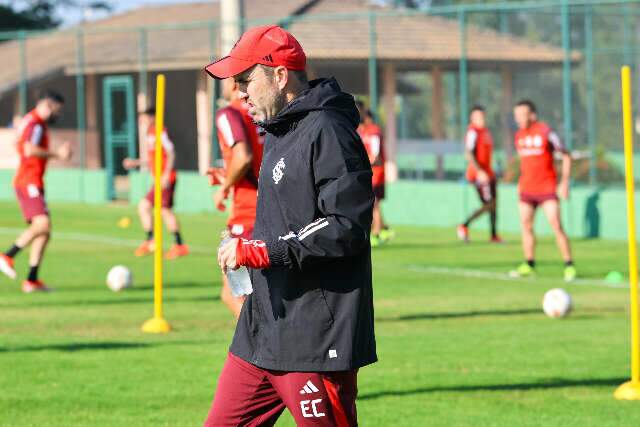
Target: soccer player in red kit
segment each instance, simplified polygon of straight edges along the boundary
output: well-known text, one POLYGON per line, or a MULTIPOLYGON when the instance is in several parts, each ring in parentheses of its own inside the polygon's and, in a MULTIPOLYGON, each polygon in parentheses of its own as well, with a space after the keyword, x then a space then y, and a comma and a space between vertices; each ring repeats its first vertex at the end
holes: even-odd
MULTIPOLYGON (((219 143, 224 163, 224 171, 218 171, 221 175, 219 181, 220 187, 213 197, 214 205, 221 211, 225 210, 224 201, 231 195, 232 204, 224 237, 251 239, 256 215, 257 192, 258 178, 263 150, 262 140, 257 127, 248 113, 247 107, 239 97, 239 87, 233 78, 222 80, 222 93, 224 98, 229 104, 217 112, 215 120, 219 143)), ((232 295, 226 276, 223 273, 223 287, 221 297, 222 301, 228 306, 236 318, 239 316, 245 296, 236 297, 232 295)), ((218 172, 213 169, 212 174, 218 172)))
POLYGON ((385 196, 385 160, 382 129, 374 122, 373 114, 370 110, 366 109, 362 101, 356 101, 356 105, 360 114, 360 124, 357 130, 359 135, 362 140, 371 163, 372 173, 372 185, 375 197, 371 233, 371 243, 372 247, 378 246, 394 237, 394 233, 384 221, 381 207, 381 203, 385 196))
MULTIPOLYGON (((161 184, 162 188, 161 201, 161 214, 167 229, 174 235, 175 243, 165 255, 165 259, 175 259, 189 254, 189 247, 183 243, 178 220, 173 210, 174 197, 177 179, 177 174, 175 168, 175 148, 165 128, 162 134, 162 157, 161 184)), ((156 172, 155 167, 155 108, 150 108, 139 114, 139 131, 144 132, 146 136, 147 162, 137 159, 127 158, 123 160, 123 167, 128 170, 148 165, 151 175, 155 177, 156 172)), ((138 205, 138 211, 141 223, 146 235, 146 240, 135 250, 135 256, 143 256, 151 254, 155 248, 153 236, 154 185, 138 205)))
POLYGON ((469 163, 466 173, 466 179, 476 187, 482 206, 478 209, 462 224, 458 226, 457 231, 458 237, 465 242, 469 242, 469 234, 468 227, 472 222, 486 212, 490 214, 491 236, 491 242, 498 243, 502 242, 496 231, 497 213, 497 192, 496 177, 492 167, 493 138, 489 130, 486 126, 485 111, 482 106, 477 105, 472 108, 470 114, 470 123, 465 138, 465 156, 469 163))
POLYGON ((522 99, 514 108, 514 117, 519 129, 515 136, 515 146, 520 158, 519 201, 520 218, 522 231, 522 243, 525 261, 511 272, 514 277, 533 276, 535 267, 535 238, 533 226, 536 209, 541 207, 555 235, 557 244, 565 264, 564 271, 564 281, 573 281, 577 274, 572 258, 569 240, 562 227, 558 194, 563 200, 569 197, 569 181, 571 169, 571 156, 556 133, 545 123, 537 120, 537 112, 534 102, 522 99), (557 151, 562 156, 562 173, 559 186, 554 165, 554 155, 557 151))
POLYGON ((51 290, 38 278, 38 270, 43 258, 46 247, 50 237, 51 223, 45 198, 44 179, 45 170, 49 159, 68 160, 72 154, 68 143, 63 144, 56 150, 51 150, 47 124, 53 123, 59 114, 64 102, 63 96, 53 91, 46 91, 39 98, 36 107, 23 118, 19 124, 16 147, 18 152, 20 163, 13 182, 17 199, 25 219, 29 226, 15 241, 11 248, 7 250, 4 254, 0 254, 0 271, 12 279, 16 279, 16 273, 14 267, 14 257, 26 246, 31 245, 31 251, 29 257, 29 275, 22 285, 23 292, 27 293, 51 290))

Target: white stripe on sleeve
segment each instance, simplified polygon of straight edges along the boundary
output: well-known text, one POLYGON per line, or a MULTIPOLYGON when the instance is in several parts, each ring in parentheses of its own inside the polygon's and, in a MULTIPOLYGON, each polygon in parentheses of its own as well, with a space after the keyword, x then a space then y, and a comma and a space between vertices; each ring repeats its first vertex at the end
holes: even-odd
POLYGON ((566 149, 563 143, 557 134, 552 130, 550 130, 548 135, 548 139, 551 143, 553 146, 554 150, 561 152, 566 152, 566 149))
POLYGON ((161 138, 162 145, 165 151, 172 151, 174 150, 174 146, 166 131, 163 131, 161 138))
POLYGON ((43 134, 43 128, 40 124, 36 124, 33 128, 30 140, 30 143, 38 147, 41 143, 43 134))
POLYGON ((377 135, 371 135, 369 139, 371 154, 375 159, 379 156, 380 152, 381 141, 379 136, 377 135))
POLYGON ((219 117, 217 121, 217 125, 224 137, 226 144, 231 148, 235 143, 231 126, 226 113, 222 113, 219 117))
POLYGON ((473 129, 469 129, 467 132, 465 139, 465 144, 466 148, 468 151, 472 151, 475 149, 478 136, 477 132, 473 129))
POLYGON ((301 229, 298 233, 298 235, 300 235, 307 231, 307 230, 320 223, 321 222, 326 220, 326 218, 320 218, 315 220, 301 229))
POLYGON ((302 240, 317 231, 329 225, 329 222, 325 220, 325 221, 320 223, 309 229, 303 233, 298 235, 298 240, 302 240))

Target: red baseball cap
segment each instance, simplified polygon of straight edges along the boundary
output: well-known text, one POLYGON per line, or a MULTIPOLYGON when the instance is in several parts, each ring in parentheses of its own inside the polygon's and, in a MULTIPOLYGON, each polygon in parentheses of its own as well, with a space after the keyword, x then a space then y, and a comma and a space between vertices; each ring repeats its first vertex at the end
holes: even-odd
POLYGON ((299 71, 304 70, 306 65, 306 56, 300 44, 292 34, 276 25, 266 25, 250 29, 243 34, 228 55, 206 66, 205 70, 212 77, 218 79, 225 79, 241 73, 257 64, 261 64, 272 67, 283 66, 290 70, 299 71))

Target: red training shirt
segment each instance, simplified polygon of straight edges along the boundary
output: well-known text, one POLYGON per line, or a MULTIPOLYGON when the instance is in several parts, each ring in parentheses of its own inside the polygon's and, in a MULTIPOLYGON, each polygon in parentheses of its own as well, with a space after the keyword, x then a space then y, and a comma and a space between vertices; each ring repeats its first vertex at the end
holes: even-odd
POLYGON ((554 164, 553 152, 558 151, 564 153, 568 152, 557 134, 546 124, 542 122, 534 122, 526 129, 520 129, 515 135, 515 144, 520 160, 519 192, 527 194, 556 194, 557 176, 554 164))
POLYGON ((246 229, 252 229, 255 221, 257 198, 257 184, 263 152, 263 138, 259 135, 258 128, 253 122, 244 103, 238 100, 219 110, 216 115, 216 125, 219 143, 225 167, 231 164, 233 153, 232 147, 239 142, 247 143, 252 153, 252 167, 243 178, 238 181, 233 187, 232 209, 228 219, 228 226, 240 225, 246 229))
MULTIPOLYGON (((155 131, 155 125, 153 124, 148 128, 146 141, 150 173, 155 176, 155 145, 156 140, 155 131)), ((164 174, 167 165, 167 153, 174 152, 174 145, 168 135, 166 128, 164 128, 161 137, 162 155, 161 153, 162 159, 161 168, 164 174)), ((177 174, 174 167, 170 172, 170 183, 176 183, 177 174)))
MULTIPOLYGON (((467 150, 471 152, 480 168, 486 172, 491 180, 495 180, 495 174, 492 167, 493 138, 488 128, 480 128, 469 125, 465 138, 465 146, 467 150)), ((475 167, 472 163, 469 163, 466 173, 467 180, 471 182, 475 182, 477 178, 477 171, 475 167)))
POLYGON ((364 145, 372 166, 373 177, 372 178, 372 184, 374 187, 384 185, 385 181, 385 171, 384 166, 385 162, 383 138, 381 127, 374 123, 361 123, 357 130, 364 145))
POLYGON ((34 185, 40 189, 44 189, 44 181, 43 179, 47 164, 48 158, 32 156, 25 156, 24 151, 26 144, 32 144, 46 150, 49 148, 49 139, 47 126, 45 121, 38 116, 35 110, 31 110, 21 121, 18 130, 18 134, 17 149, 19 157, 19 165, 13 183, 16 188, 26 188, 30 185, 34 185))

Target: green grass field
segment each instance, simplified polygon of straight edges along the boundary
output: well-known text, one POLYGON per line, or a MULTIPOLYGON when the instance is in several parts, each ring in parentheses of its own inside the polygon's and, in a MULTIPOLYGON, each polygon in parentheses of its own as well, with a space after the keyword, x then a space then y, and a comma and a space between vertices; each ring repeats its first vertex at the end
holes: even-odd
MULTIPOLYGON (((640 423, 640 403, 618 402, 611 397, 615 388, 629 376, 628 289, 607 287, 600 281, 610 269, 626 272, 626 243, 594 240, 574 242, 575 256, 583 281, 565 286, 560 279, 562 267, 552 240, 543 239, 539 248, 539 274, 535 280, 508 280, 503 274, 521 260, 517 235, 500 247, 484 243, 484 232, 476 243, 463 245, 454 240, 453 230, 399 227, 396 241, 374 251, 374 277, 377 338, 380 362, 360 371, 358 408, 361 426, 631 426, 640 423), (543 315, 540 303, 545 290, 563 285, 574 297, 575 311, 565 320, 550 320, 543 315)), ((47 295, 22 295, 18 283, 0 276, 0 426, 199 426, 204 421, 235 323, 219 299, 220 273, 213 259, 224 218, 210 215, 182 215, 184 234, 195 254, 166 264, 165 314, 175 330, 164 337, 141 334, 139 325, 152 314, 152 259, 135 259, 132 253, 142 235, 135 219, 128 230, 115 226, 121 216, 135 214, 132 207, 53 204, 54 236, 40 276, 58 290, 47 295), (134 273, 135 287, 123 293, 111 293, 104 284, 107 270, 115 264, 127 264, 134 273)), ((0 250, 9 245, 23 225, 14 203, 0 203, 0 250)), ((25 277, 27 256, 23 252, 16 263, 21 278, 25 277)), ((294 425, 288 415, 278 425, 294 425)))

